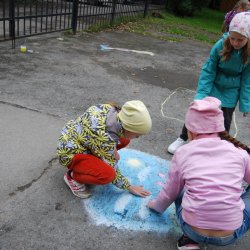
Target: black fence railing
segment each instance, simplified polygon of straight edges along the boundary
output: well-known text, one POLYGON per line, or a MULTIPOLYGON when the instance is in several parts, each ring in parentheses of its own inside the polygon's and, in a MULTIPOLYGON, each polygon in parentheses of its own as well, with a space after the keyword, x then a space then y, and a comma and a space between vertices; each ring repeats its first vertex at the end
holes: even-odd
POLYGON ((146 16, 149 10, 160 10, 165 8, 167 0, 0 0, 0 41, 9 40, 15 41, 18 38, 44 34, 59 31, 72 30, 74 34, 78 31, 86 30, 92 26, 99 26, 105 24, 113 24, 116 20, 141 15, 146 16))

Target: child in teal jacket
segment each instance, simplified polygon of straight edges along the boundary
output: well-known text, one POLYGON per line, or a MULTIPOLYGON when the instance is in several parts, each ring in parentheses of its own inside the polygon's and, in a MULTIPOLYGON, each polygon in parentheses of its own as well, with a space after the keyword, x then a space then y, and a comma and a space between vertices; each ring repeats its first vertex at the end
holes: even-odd
MULTIPOLYGON (((207 96, 217 97, 222 102, 222 109, 224 117, 225 128, 229 133, 233 113, 239 101, 239 110, 245 115, 250 109, 250 12, 242 12, 235 15, 230 24, 229 33, 225 33, 221 39, 211 48, 210 56, 205 63, 201 71, 196 96, 195 94, 195 99, 202 99, 207 96)), ((186 127, 184 126, 180 137, 168 147, 168 152, 174 154, 177 149, 178 148, 186 143, 188 139, 186 127)))

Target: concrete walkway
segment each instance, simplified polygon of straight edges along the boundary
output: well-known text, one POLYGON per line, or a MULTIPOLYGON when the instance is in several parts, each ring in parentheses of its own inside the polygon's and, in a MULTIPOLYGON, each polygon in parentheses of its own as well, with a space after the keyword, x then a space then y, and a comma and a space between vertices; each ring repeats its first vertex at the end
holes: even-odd
MULTIPOLYGON (((84 202, 72 195, 63 182, 64 169, 60 167, 55 157, 55 151, 60 130, 66 121, 80 114, 90 105, 113 100, 123 104, 126 100, 139 99, 145 102, 149 109, 153 120, 152 133, 133 142, 130 147, 170 161, 172 157, 165 153, 168 144, 179 135, 187 105, 192 99, 201 66, 210 51, 208 46, 190 41, 179 43, 168 42, 124 32, 102 32, 97 34, 86 35, 79 37, 70 37, 57 34, 27 39, 26 46, 35 52, 24 54, 18 50, 9 50, 9 44, 0 43, 0 118, 0 145, 1 149, 0 158, 1 173, 0 178, 0 250, 32 250, 51 249, 56 250, 77 249, 141 250, 148 249, 157 250, 176 249, 176 241, 181 234, 177 232, 162 234, 151 232, 120 230, 112 226, 96 225, 86 210, 84 202), (100 44, 107 44, 113 47, 153 52, 155 56, 121 51, 100 51, 100 44), (64 41, 57 40, 60 36, 64 41)), ((250 146, 249 130, 250 126, 250 117, 243 118, 237 110, 232 131, 243 142, 250 146)), ((248 233, 243 239, 232 246, 224 248, 208 247, 207 250, 218 249, 248 249, 250 238, 248 233)))

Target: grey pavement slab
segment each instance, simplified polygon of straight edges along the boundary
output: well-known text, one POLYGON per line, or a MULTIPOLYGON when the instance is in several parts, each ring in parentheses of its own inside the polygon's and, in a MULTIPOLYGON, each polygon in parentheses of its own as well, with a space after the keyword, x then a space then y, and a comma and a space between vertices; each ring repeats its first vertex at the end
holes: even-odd
MULTIPOLYGON (((84 34, 80 36, 69 36, 58 33, 17 41, 17 48, 11 51, 9 42, 0 43, 0 142, 1 149, 0 158, 1 173, 0 178, 0 249, 51 249, 55 250, 74 249, 160 249, 176 249, 176 241, 181 234, 174 232, 163 234, 152 232, 125 230, 120 230, 113 226, 97 225, 90 216, 83 202, 72 195, 63 182, 63 175, 66 169, 61 168, 55 157, 55 150, 61 127, 66 121, 79 115, 90 105, 110 101, 116 101, 121 104, 128 100, 139 99, 145 102, 152 116, 153 124, 152 132, 148 135, 132 142, 130 147, 171 161, 171 155, 166 154, 167 145, 179 135, 188 103, 192 100, 201 67, 210 50, 210 46, 191 41, 178 43, 163 41, 152 38, 124 32, 101 32, 96 34, 84 34), (100 44, 107 44, 111 47, 153 52, 154 56, 116 50, 100 51, 100 44), (18 45, 25 44, 34 53, 21 53, 18 45)), ((250 146, 249 130, 250 126, 250 119, 236 111, 232 132, 243 142, 250 146)), ((224 248, 210 246, 206 249, 247 249, 250 242, 249 233, 243 239, 232 246, 224 248)))
POLYGON ((11 196, 28 188, 47 171, 51 164, 50 162, 56 158, 55 151, 58 136, 63 125, 64 121, 53 116, 43 114, 36 111, 30 110, 23 108, 6 104, 0 103, 0 124, 1 152, 0 150, 1 168, 2 173, 0 176, 1 189, 0 190, 0 205, 11 196))

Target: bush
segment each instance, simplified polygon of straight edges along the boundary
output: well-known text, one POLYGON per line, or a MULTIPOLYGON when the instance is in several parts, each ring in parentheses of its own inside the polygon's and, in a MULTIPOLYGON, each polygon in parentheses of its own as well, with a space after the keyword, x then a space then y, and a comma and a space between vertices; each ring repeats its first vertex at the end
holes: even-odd
POLYGON ((206 7, 210 4, 211 0, 174 0, 171 0, 167 1, 167 9, 179 16, 192 16, 195 10, 200 10, 204 7, 206 7))
POLYGON ((205 7, 208 7, 211 1, 212 0, 192 0, 193 5, 195 9, 200 10, 205 7))
POLYGON ((194 11, 193 4, 192 5, 192 0, 181 0, 183 1, 179 1, 179 3, 177 7, 176 8, 176 12, 178 15, 185 16, 185 15, 188 16, 192 16, 192 15, 194 11))

